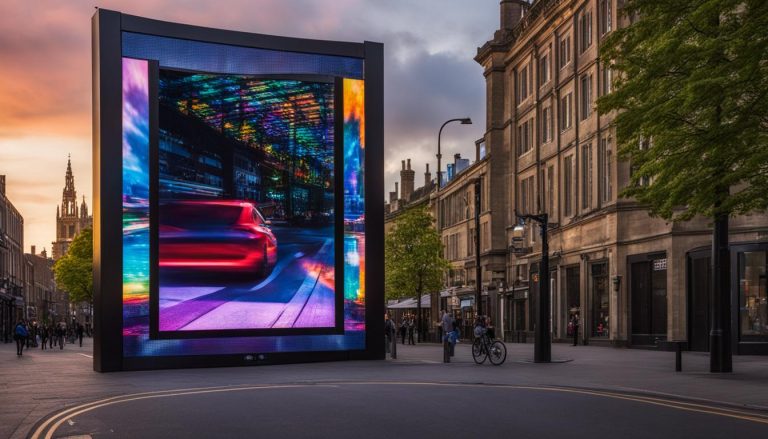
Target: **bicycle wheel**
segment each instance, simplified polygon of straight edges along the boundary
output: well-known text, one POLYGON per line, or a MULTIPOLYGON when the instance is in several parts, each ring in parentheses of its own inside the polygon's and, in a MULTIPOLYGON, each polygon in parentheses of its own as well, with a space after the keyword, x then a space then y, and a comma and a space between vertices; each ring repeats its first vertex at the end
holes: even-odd
POLYGON ((494 365, 499 365, 503 364, 506 358, 507 352, 506 347, 503 342, 496 340, 498 341, 493 342, 490 348, 488 355, 490 362, 494 365))
POLYGON ((476 338, 472 346, 472 353, 473 359, 476 364, 483 364, 487 357, 487 353, 484 348, 483 343, 481 338, 476 338))

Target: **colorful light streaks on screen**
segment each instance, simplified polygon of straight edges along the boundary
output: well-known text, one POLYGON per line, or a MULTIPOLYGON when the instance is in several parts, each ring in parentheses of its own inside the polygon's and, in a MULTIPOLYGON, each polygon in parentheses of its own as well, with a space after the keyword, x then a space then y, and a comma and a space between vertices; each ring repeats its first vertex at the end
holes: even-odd
MULTIPOLYGON (((234 354, 260 352, 342 351, 365 349, 365 280, 364 197, 364 88, 362 80, 344 79, 344 150, 345 238, 344 333, 337 335, 305 335, 215 338, 172 340, 151 340, 149 336, 149 276, 150 270, 149 239, 149 66, 146 60, 123 58, 123 302, 123 352, 125 357, 234 354), (348 219, 352 223, 346 228, 348 219)), ((327 72, 312 72, 319 75, 327 72)))
POLYGON ((149 286, 149 186, 148 176, 149 156, 149 102, 148 83, 149 66, 147 61, 127 58, 123 58, 122 65, 123 82, 122 87, 123 106, 122 111, 123 132, 122 139, 123 165, 123 265, 124 335, 137 333, 138 328, 132 323, 137 317, 148 313, 149 286))

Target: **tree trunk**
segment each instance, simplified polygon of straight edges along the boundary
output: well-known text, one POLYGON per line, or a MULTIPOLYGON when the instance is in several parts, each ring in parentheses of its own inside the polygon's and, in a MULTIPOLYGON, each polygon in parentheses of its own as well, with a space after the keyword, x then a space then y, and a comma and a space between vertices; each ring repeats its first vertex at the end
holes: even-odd
POLYGON ((713 232, 712 257, 712 285, 711 308, 710 355, 710 372, 717 373, 732 372, 731 321, 730 266, 730 255, 728 229, 729 219, 727 214, 718 214, 715 220, 713 232))

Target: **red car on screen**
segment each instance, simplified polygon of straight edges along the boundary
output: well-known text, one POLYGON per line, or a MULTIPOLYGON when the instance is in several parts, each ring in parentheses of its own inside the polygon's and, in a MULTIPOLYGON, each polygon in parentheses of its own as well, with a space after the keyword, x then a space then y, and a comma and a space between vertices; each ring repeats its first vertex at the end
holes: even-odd
POLYGON ((242 273, 265 277, 270 273, 277 260, 277 241, 267 222, 254 204, 249 202, 222 200, 207 200, 203 201, 174 201, 161 204, 159 208, 159 266, 164 268, 193 269, 242 273))

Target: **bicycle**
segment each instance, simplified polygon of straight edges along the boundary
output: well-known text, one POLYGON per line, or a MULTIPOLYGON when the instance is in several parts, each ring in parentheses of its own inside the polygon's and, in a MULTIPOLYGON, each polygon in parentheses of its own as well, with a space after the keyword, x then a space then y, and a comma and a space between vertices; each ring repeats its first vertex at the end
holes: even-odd
POLYGON ((472 346, 472 356, 476 364, 483 364, 487 358, 489 359, 492 365, 502 365, 506 359, 507 351, 505 344, 499 340, 493 340, 488 336, 486 328, 476 327, 476 334, 480 333, 475 339, 472 346))

